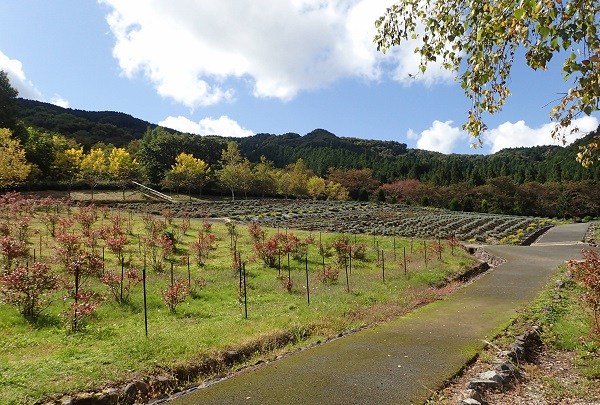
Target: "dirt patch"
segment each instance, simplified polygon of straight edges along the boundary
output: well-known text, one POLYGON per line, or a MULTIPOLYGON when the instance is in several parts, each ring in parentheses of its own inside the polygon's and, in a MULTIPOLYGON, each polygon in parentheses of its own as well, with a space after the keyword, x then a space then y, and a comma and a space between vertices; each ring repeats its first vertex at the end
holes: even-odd
MULTIPOLYGON (((585 405, 600 404, 600 385, 591 383, 581 377, 575 363, 575 353, 570 351, 553 351, 543 350, 532 362, 519 364, 518 377, 502 390, 490 390, 485 392, 482 397, 480 403, 492 405, 514 405, 518 404, 539 405, 570 404, 585 405)), ((428 403, 433 404, 459 404, 471 394, 467 387, 468 383, 482 373, 494 366, 489 357, 497 353, 498 347, 491 343, 480 356, 478 360, 465 370, 462 375, 456 378, 445 388, 433 396, 428 403)))

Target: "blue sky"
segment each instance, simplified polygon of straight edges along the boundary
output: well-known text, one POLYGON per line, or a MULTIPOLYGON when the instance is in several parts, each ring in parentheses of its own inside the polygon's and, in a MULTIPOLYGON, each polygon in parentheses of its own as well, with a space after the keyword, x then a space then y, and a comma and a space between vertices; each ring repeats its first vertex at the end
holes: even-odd
MULTIPOLYGON (((373 41, 375 20, 393 0, 104 0, 98 1, 64 0, 5 0, 0 3, 0 68, 6 71, 21 96, 84 110, 124 112, 145 120, 188 132, 229 136, 243 136, 263 132, 279 134, 290 132, 305 134, 316 128, 324 128, 340 136, 400 141, 414 147, 450 153, 472 153, 469 139, 459 127, 465 120, 469 104, 451 74, 434 66, 416 80, 407 76, 418 71, 417 60, 409 46, 394 49, 386 55, 377 52, 373 41)), ((505 147, 551 144, 549 111, 559 93, 567 90, 570 84, 563 82, 558 64, 545 72, 534 72, 522 65, 514 70, 511 82, 512 95, 502 112, 486 120, 489 130, 478 153, 490 153, 505 147)), ((586 117, 577 122, 582 134, 599 126, 596 117, 586 117)))

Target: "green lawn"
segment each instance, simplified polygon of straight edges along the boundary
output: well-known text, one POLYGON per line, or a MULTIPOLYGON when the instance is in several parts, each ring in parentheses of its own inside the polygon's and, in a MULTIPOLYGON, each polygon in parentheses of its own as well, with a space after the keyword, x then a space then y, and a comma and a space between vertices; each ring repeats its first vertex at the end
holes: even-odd
MULTIPOLYGON (((70 302, 64 289, 55 294, 53 304, 35 321, 28 321, 12 306, 0 303, 0 403, 32 403, 48 395, 93 388, 199 361, 220 351, 240 348, 282 332, 289 332, 303 339, 303 344, 333 336, 356 327, 374 323, 402 313, 418 304, 431 301, 438 294, 429 287, 470 266, 474 261, 461 249, 454 249, 453 255, 445 242, 441 260, 430 250, 426 267, 421 241, 361 235, 321 234, 287 230, 302 239, 310 236, 328 246, 344 235, 353 244, 366 246, 366 259, 353 260, 346 285, 345 267, 341 269, 337 283, 323 284, 319 280, 323 260, 316 245, 310 245, 308 251, 310 306, 307 299, 305 261, 290 259, 292 288, 289 293, 281 282, 288 280, 287 255, 281 258, 281 278, 277 269, 264 267, 262 262, 252 260, 254 253, 246 226, 238 225, 238 247, 247 272, 247 298, 248 318, 244 318, 244 307, 239 298, 239 274, 232 270, 231 240, 224 223, 214 223, 211 230, 216 236, 216 249, 212 250, 205 265, 199 267, 192 258, 190 269, 192 283, 201 278, 204 285, 177 307, 176 313, 172 314, 162 300, 161 292, 171 284, 170 263, 174 263, 174 279, 188 280, 188 267, 184 257, 201 228, 202 220, 192 219, 188 230, 180 237, 175 253, 165 262, 164 271, 158 272, 147 267, 148 338, 145 336, 142 283, 134 286, 127 304, 117 304, 99 279, 91 277, 86 282, 86 288, 102 294, 103 300, 96 313, 78 332, 71 332, 61 315, 70 302), (382 266, 376 248, 385 255, 385 283, 382 266), (408 276, 402 267, 404 249, 407 251, 408 276)), ((51 262, 55 273, 67 278, 64 268, 53 259, 56 243, 41 222, 44 210, 30 213, 29 246, 41 260, 51 262)), ((121 212, 123 226, 129 228, 124 260, 139 269, 143 268, 143 255, 138 238, 146 233, 141 216, 121 212)), ((117 212, 100 212, 91 229, 97 229, 108 225, 117 212)), ((105 270, 121 271, 115 255, 104 248, 105 270)), ((174 218, 167 229, 176 235, 179 231, 183 220, 174 218)), ((25 214, 3 215, 3 220, 13 225, 25 214)), ((332 266, 334 257, 325 257, 326 266, 332 266)), ((276 233, 276 229, 266 229, 267 238, 276 233)), ((73 224, 71 229, 78 233, 81 225, 73 224)), ((96 249, 100 253, 104 242, 100 240, 96 249)), ((68 216, 76 216, 74 209, 68 216)), ((430 247, 436 242, 428 241, 430 247)))

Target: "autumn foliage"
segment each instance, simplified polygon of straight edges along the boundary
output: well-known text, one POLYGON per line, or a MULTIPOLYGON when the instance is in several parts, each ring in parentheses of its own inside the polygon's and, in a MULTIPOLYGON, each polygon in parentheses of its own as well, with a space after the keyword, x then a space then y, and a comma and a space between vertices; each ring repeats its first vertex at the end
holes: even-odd
POLYGON ((186 283, 180 280, 178 280, 172 285, 166 288, 162 293, 163 300, 169 309, 171 313, 175 314, 178 305, 184 302, 187 298, 189 294, 189 289, 186 283))
POLYGON ((27 255, 27 247, 24 242, 14 238, 10 236, 2 236, 0 239, 0 252, 5 258, 5 269, 10 269, 12 264, 15 259, 20 258, 25 258, 27 255))
POLYGON ((600 338, 600 257, 596 251, 587 249, 582 250, 583 260, 572 260, 568 262, 568 267, 572 274, 574 279, 584 290, 582 297, 587 306, 592 310, 594 325, 594 333, 600 338))
POLYGON ((190 245, 190 249, 193 253, 196 260, 196 262, 199 266, 203 266, 208 258, 211 250, 215 249, 216 236, 212 233, 208 233, 200 231, 195 241, 190 245))
POLYGON ((102 275, 101 280, 108 288, 112 296, 117 303, 124 303, 128 301, 131 290, 135 285, 139 284, 142 280, 140 273, 135 269, 129 269, 124 275, 123 280, 120 275, 111 271, 107 271, 102 275))
POLYGON ((0 276, 0 300, 6 303, 17 307, 24 316, 32 318, 36 317, 46 308, 50 301, 50 294, 59 288, 59 277, 55 275, 50 271, 50 267, 44 263, 36 262, 30 267, 22 266, 18 266, 14 269, 0 276))

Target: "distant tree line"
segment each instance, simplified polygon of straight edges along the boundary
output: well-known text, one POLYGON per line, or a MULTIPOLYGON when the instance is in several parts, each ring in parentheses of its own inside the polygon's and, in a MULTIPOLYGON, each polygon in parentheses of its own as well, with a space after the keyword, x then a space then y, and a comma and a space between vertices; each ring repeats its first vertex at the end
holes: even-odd
MULTIPOLYGON (((458 210, 566 217, 599 216, 598 186, 600 179, 600 164, 585 170, 575 159, 579 144, 586 143, 586 138, 569 147, 552 146, 506 149, 492 155, 445 155, 434 152, 408 149, 404 143, 339 137, 321 128, 303 136, 292 133, 282 135, 262 134, 240 139, 185 134, 153 125, 122 113, 72 110, 30 100, 17 99, 6 85, 3 91, 14 108, 0 117, 23 152, 27 168, 20 171, 20 179, 0 185, 5 188, 19 182, 30 188, 61 187, 67 189, 75 187, 119 187, 124 190, 132 179, 168 190, 199 194, 203 193, 227 195, 236 198, 267 196, 391 201, 444 207, 458 210)), ((586 137, 595 137, 597 130, 586 137)))
MULTIPOLYGON (((169 132, 159 127, 147 130, 142 140, 132 141, 124 148, 99 142, 88 151, 74 141, 61 135, 32 128, 27 128, 27 139, 23 147, 15 140, 21 150, 29 168, 21 170, 20 182, 25 182, 26 187, 60 187, 68 189, 84 185, 93 192, 98 186, 115 185, 125 191, 130 181, 135 179, 170 191, 200 194, 203 190, 212 194, 230 194, 232 198, 261 197, 270 196, 333 199, 375 200, 442 207, 456 210, 564 217, 599 216, 600 196, 597 179, 567 180, 559 167, 554 167, 547 174, 545 182, 536 181, 536 176, 524 177, 522 182, 516 181, 514 175, 494 176, 511 172, 507 167, 520 167, 525 159, 510 161, 499 155, 496 160, 498 171, 486 171, 474 165, 460 166, 466 161, 463 156, 451 156, 445 161, 429 163, 437 169, 429 175, 443 174, 445 180, 425 181, 408 176, 388 182, 381 182, 370 168, 329 167, 322 176, 302 158, 279 168, 263 154, 255 163, 245 156, 236 142, 217 137, 205 137, 169 132)), ((532 173, 535 168, 525 168, 525 174, 532 173)), ((6 182, 3 187, 13 186, 15 182, 6 182)), ((484 157, 476 157, 472 162, 482 161, 484 157)), ((587 177, 594 172, 586 172, 587 177)))
POLYGON ((240 150, 251 160, 263 155, 281 167, 291 163, 299 158, 303 158, 309 168, 319 175, 325 175, 331 167, 346 169, 370 168, 375 178, 382 183, 389 183, 401 179, 414 179, 440 186, 447 186, 460 183, 467 183, 474 186, 483 185, 490 178, 509 176, 518 184, 529 182, 551 182, 593 180, 600 180, 600 165, 584 168, 575 159, 580 145, 593 138, 596 133, 592 133, 583 139, 568 147, 546 146, 506 149, 491 155, 442 154, 428 151, 407 149, 405 144, 387 141, 365 141, 349 138, 340 138, 320 128, 302 137, 297 134, 275 135, 261 134, 239 140, 240 150))
POLYGON ((555 217, 562 218, 575 218, 596 217, 600 215, 600 193, 597 192, 599 183, 593 180, 538 183, 538 182, 515 183, 510 176, 491 178, 483 185, 473 186, 466 183, 462 183, 441 187, 415 180, 401 180, 383 185, 379 190, 379 198, 389 201, 447 208, 453 210, 506 214, 555 217))
MULTIPOLYGON (((537 182, 541 183, 567 181, 600 180, 600 165, 594 165, 587 169, 575 161, 580 145, 586 144, 597 135, 598 131, 593 132, 583 139, 567 147, 551 146, 506 149, 491 155, 469 155, 453 154, 447 155, 428 151, 408 149, 406 144, 392 141, 367 140, 354 138, 341 138, 323 129, 317 129, 304 136, 293 133, 280 135, 260 134, 245 138, 236 139, 241 153, 251 162, 257 163, 263 155, 277 167, 284 167, 302 158, 308 168, 320 176, 325 176, 330 168, 349 169, 370 168, 373 172, 374 178, 383 183, 389 183, 401 179, 414 179, 442 187, 465 182, 473 186, 482 185, 490 178, 510 176, 515 183, 537 182)), ((97 144, 112 145, 137 151, 143 138, 157 126, 122 113, 112 112, 92 112, 68 109, 37 101, 17 99, 18 118, 27 126, 62 135, 73 140, 87 151, 97 144)), ((140 161, 145 159, 150 181, 155 182, 173 163, 177 152, 171 148, 177 148, 200 157, 211 165, 219 159, 220 150, 228 140, 218 136, 200 137, 161 128, 152 146, 144 149, 145 157, 139 157, 140 161), (157 163, 152 163, 153 158, 165 152, 165 159, 155 159, 157 163)))

